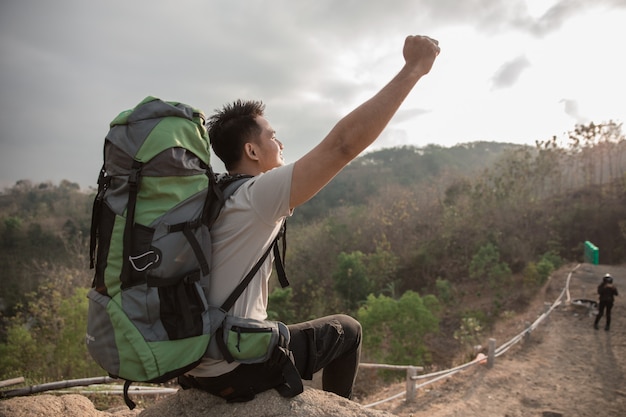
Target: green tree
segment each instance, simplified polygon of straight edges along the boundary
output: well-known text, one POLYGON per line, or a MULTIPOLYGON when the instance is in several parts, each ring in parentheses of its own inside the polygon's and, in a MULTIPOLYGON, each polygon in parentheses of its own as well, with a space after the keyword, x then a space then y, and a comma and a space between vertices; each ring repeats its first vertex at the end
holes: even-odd
POLYGON ((18 241, 20 237, 22 226, 22 222, 20 218, 15 216, 12 216, 4 219, 4 229, 2 235, 2 241, 5 248, 13 248, 17 246, 18 241))
POLYGON ((538 262, 528 262, 523 272, 523 283, 527 288, 531 288, 543 285, 545 283, 552 272, 559 268, 562 264, 561 258, 553 251, 549 251, 544 254, 538 262))
POLYGON ((394 280, 398 267, 399 257, 394 254, 391 249, 390 244, 384 237, 383 240, 377 244, 375 252, 367 255, 365 258, 367 273, 371 286, 371 290, 376 293, 380 293, 383 289, 394 288, 394 280))
POLYGON ((435 284, 439 298, 443 303, 448 304, 452 301, 453 294, 452 293, 452 287, 449 281, 440 278, 436 278, 435 284))
POLYGON ((62 378, 79 378, 102 374, 103 372, 95 363, 88 353, 85 346, 85 337, 86 323, 88 308, 87 288, 76 288, 72 296, 61 301, 59 308, 59 313, 63 320, 60 334, 54 349, 54 361, 62 378))
POLYGON ((363 327, 363 342, 364 356, 382 363, 413 365, 428 363, 431 359, 430 354, 424 342, 424 337, 439 332, 439 303, 435 296, 429 295, 422 297, 417 293, 412 291, 408 291, 398 300, 382 295, 376 297, 372 295, 368 296, 367 301, 358 311, 357 316, 363 327))
POLYGON ((341 252, 338 257, 338 269, 333 275, 336 290, 343 298, 344 303, 349 310, 356 309, 360 301, 364 300, 371 291, 371 283, 368 277, 365 262, 365 255, 360 251, 355 251, 350 253, 341 252))
POLYGON ((26 304, 13 316, 6 320, 6 342, 0 344, 0 378, 20 375, 36 381, 55 380, 66 378, 77 378, 100 375, 104 373, 89 356, 84 341, 87 317, 88 301, 86 297, 87 289, 73 284, 80 272, 61 268, 49 268, 50 275, 39 287, 36 291, 28 295, 26 304))
POLYGON ((268 307, 267 312, 269 320, 281 321, 287 324, 295 323, 296 319, 295 307, 293 301, 293 288, 290 287, 286 288, 276 288, 269 294, 268 301, 268 307))
POLYGON ((531 261, 527 263, 522 273, 523 277, 523 283, 525 288, 531 289, 537 286, 540 282, 539 274, 537 268, 537 264, 531 261))
POLYGON ((7 379, 22 376, 30 376, 34 370, 29 366, 32 362, 34 358, 39 358, 37 341, 36 341, 25 323, 14 322, 6 329, 6 343, 0 343, 0 379, 7 379))
POLYGON ((510 269, 506 263, 500 261, 500 255, 496 246, 491 243, 488 243, 479 249, 477 253, 473 256, 469 266, 469 271, 470 277, 474 280, 487 280, 492 288, 496 288, 505 283, 510 278, 512 274, 510 269))

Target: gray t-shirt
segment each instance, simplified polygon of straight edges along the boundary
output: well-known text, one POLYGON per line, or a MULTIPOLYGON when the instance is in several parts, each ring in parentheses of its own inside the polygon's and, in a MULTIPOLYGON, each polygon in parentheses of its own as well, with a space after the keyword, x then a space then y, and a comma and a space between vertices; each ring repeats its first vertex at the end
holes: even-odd
MULTIPOLYGON (((280 229, 283 219, 291 214, 289 204, 293 163, 264 173, 247 181, 226 201, 222 212, 211 229, 212 249, 211 281, 208 293, 208 303, 213 306, 221 305, 269 247, 280 229)), ((270 255, 260 270, 236 302, 230 312, 236 316, 264 320, 267 316, 268 284, 272 269, 273 254, 270 255)), ((204 358, 200 365, 189 372, 190 375, 202 377, 217 376, 232 370, 239 364, 204 358)))

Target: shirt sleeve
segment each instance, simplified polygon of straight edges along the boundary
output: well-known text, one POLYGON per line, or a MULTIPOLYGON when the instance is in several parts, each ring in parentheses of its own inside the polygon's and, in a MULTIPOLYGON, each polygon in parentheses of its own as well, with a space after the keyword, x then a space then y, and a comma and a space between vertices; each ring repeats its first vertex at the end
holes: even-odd
POLYGON ((251 182, 247 190, 253 208, 259 218, 264 222, 268 224, 274 224, 279 220, 292 214, 289 206, 292 174, 293 170, 293 164, 283 166, 273 169, 256 177, 251 182))

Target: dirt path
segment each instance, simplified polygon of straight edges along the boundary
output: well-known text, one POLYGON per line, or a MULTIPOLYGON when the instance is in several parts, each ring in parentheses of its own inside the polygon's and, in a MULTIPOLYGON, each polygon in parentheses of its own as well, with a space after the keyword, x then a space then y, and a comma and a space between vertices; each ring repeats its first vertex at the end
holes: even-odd
MULTIPOLYGON (((613 312, 613 320, 610 332, 603 331, 604 319, 600 330, 593 330, 593 317, 586 307, 564 303, 559 306, 530 335, 528 340, 517 345, 496 359, 494 367, 490 370, 483 366, 477 366, 420 390, 414 403, 408 405, 402 398, 376 407, 403 417, 498 416, 514 417, 521 416, 581 416, 606 417, 626 415, 626 305, 626 267, 613 267, 582 265, 571 274, 570 291, 571 299, 596 299, 595 290, 605 272, 612 273, 621 296, 617 298, 613 312)), ((553 303, 558 297, 574 264, 555 273, 546 287, 545 294, 534 301, 525 317, 515 319, 519 323, 508 324, 508 330, 496 331, 497 347, 519 332, 520 323, 533 322, 544 310, 544 303, 553 303)), ((366 399, 365 404, 405 390, 403 384, 399 384, 372 398, 366 399)))

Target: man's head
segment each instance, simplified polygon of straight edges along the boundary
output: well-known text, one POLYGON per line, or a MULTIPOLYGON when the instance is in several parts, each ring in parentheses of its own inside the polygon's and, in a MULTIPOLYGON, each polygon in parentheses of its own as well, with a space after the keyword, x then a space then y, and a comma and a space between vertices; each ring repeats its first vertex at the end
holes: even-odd
POLYGON ((223 162, 228 171, 252 168, 254 172, 246 172, 254 175, 282 165, 282 144, 276 139, 274 131, 264 117, 265 105, 260 101, 246 101, 239 100, 226 105, 209 118, 208 125, 208 132, 212 148, 215 153, 223 162))
POLYGON ((603 278, 603 283, 610 284, 613 282, 613 279, 611 275, 607 273, 603 278))

